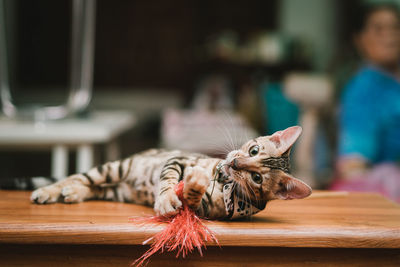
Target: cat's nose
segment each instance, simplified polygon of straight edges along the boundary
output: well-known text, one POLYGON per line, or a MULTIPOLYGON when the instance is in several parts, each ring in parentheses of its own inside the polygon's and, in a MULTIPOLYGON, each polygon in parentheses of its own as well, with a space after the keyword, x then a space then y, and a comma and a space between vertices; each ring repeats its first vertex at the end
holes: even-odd
POLYGON ((232 160, 230 166, 232 169, 237 170, 238 170, 238 162, 236 158, 232 160))

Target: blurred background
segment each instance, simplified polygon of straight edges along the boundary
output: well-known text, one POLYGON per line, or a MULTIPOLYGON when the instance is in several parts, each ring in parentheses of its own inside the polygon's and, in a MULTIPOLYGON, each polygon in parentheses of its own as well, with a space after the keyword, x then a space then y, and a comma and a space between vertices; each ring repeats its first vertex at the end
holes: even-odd
MULTIPOLYGON (((383 1, 305 0, 189 1, 185 0, 109 1, 99 0, 91 7, 94 11, 93 40, 81 39, 79 45, 74 48, 73 31, 77 17, 74 5, 78 5, 80 1, 22 0, 5 0, 3 4, 3 14, 0 18, 3 29, 2 41, 5 48, 0 58, 7 66, 7 73, 3 72, 0 81, 7 79, 14 106, 20 108, 62 104, 68 99, 71 89, 75 49, 85 55, 85 45, 93 43, 94 53, 91 67, 82 63, 80 71, 90 68, 88 81, 85 86, 90 87, 87 104, 63 119, 55 120, 26 118, 13 114, 4 115, 0 122, 0 180, 12 177, 53 176, 51 165, 64 157, 67 175, 79 168, 79 159, 86 152, 95 154, 85 165, 99 164, 113 156, 124 157, 151 147, 179 148, 223 157, 227 151, 258 135, 267 135, 293 125, 301 125, 304 133, 294 149, 292 159, 295 174, 315 188, 326 189, 374 191, 376 185, 360 186, 352 181, 365 180, 373 165, 387 162, 370 160, 361 153, 347 153, 362 161, 351 161, 351 166, 361 164, 363 172, 357 172, 357 178, 342 179, 348 167, 337 167, 341 158, 347 158, 347 154, 339 152, 341 128, 341 100, 347 84, 367 60, 357 49, 355 38, 362 10, 367 6, 381 5, 383 1), (101 140, 83 141, 78 138, 80 134, 89 136, 96 129, 88 127, 97 111, 105 112, 122 111, 127 120, 118 127, 118 133, 101 140), (58 139, 47 143, 42 140, 18 141, 43 134, 55 124, 59 127, 76 119, 82 125, 75 130, 72 125, 65 128, 69 136, 76 135, 78 141, 58 139), (91 145, 80 157, 74 149, 82 145, 91 145), (56 145, 64 149, 64 156, 54 156, 56 145), (350 185, 335 185, 339 181, 351 181, 350 185), (22 139, 11 139, 20 134, 22 139)), ((392 176, 390 193, 382 186, 379 192, 399 201, 400 177, 397 167, 400 151, 390 163, 393 168, 378 177, 392 176)), ((391 7, 397 5, 400 1, 384 1, 391 7)), ((400 118, 399 98, 397 111, 396 120, 400 118)), ((362 106, 362 100, 354 99, 354 103, 362 106)), ((8 98, 3 90, 1 98, 8 98)), ((374 183, 383 183, 380 177, 374 183)))

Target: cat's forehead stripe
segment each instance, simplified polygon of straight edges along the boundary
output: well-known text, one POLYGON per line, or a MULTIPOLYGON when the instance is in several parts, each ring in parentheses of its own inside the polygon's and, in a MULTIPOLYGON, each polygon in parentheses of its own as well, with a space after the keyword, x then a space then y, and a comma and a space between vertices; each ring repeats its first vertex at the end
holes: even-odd
POLYGON ((260 163, 263 167, 267 167, 271 169, 279 169, 285 172, 290 173, 290 163, 289 158, 284 156, 285 157, 272 157, 266 158, 261 160, 260 163))

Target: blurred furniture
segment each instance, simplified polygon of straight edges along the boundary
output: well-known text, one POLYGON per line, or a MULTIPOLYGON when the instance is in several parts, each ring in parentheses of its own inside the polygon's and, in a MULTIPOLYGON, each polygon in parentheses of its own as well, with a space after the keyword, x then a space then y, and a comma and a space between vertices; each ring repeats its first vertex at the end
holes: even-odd
POLYGON ((317 140, 318 120, 318 114, 322 109, 330 104, 332 100, 333 86, 328 77, 322 75, 299 73, 293 73, 285 77, 284 84, 284 89, 285 95, 300 107, 300 117, 299 122, 303 129, 302 135, 296 147, 295 161, 296 165, 296 174, 312 187, 316 185, 316 181, 314 173, 316 160, 314 153, 314 146, 317 140))
POLYGON ((215 111, 199 110, 191 110, 169 109, 164 111, 162 125, 162 146, 168 149, 178 149, 202 153, 215 156, 226 156, 227 153, 242 146, 246 142, 258 136, 257 132, 247 124, 247 123, 239 114, 232 111, 224 110, 215 111))
POLYGON ((93 149, 95 144, 106 144, 107 150, 106 155, 107 160, 116 159, 119 157, 118 148, 115 141, 117 137, 135 125, 136 118, 131 112, 119 111, 96 111, 91 113, 86 118, 78 118, 76 117, 53 121, 37 122, 17 120, 4 117, 0 117, 0 147, 10 147, 16 149, 28 149, 34 147, 43 147, 52 149, 51 175, 59 179, 67 176, 68 172, 68 149, 77 149, 77 172, 85 172, 93 166, 94 153, 93 149))
POLYGON ((298 105, 289 99, 287 97, 283 91, 282 85, 281 83, 267 82, 260 84, 259 90, 262 101, 263 106, 264 124, 266 127, 266 134, 270 135, 276 132, 298 124, 299 110, 298 105))
POLYGON ((39 107, 35 106, 27 107, 17 107, 13 99, 12 92, 9 82, 7 38, 5 25, 6 19, 5 0, 0 0, 0 87, 2 110, 5 115, 9 117, 27 117, 36 120, 50 120, 63 118, 69 115, 84 111, 87 107, 91 99, 92 93, 93 67, 95 24, 96 4, 96 0, 72 0, 72 34, 70 74, 70 89, 67 99, 64 104, 56 106, 45 106, 39 107))
MULTIPOLYGON (((400 266, 400 207, 377 194, 349 194, 316 192, 309 199, 286 201, 275 200, 268 204, 266 209, 247 221, 211 221, 207 224, 216 234, 221 247, 210 243, 201 258, 196 251, 183 259, 175 259, 175 253, 156 254, 151 260, 149 266, 210 266, 355 266, 400 266)), ((142 216, 153 213, 151 208, 132 204, 111 202, 93 201, 70 205, 60 203, 49 205, 36 205, 29 203, 29 192, 0 191, 0 252, 2 266, 127 266, 150 247, 142 246, 142 242, 161 230, 162 226, 140 226, 128 221, 129 216, 142 216)))

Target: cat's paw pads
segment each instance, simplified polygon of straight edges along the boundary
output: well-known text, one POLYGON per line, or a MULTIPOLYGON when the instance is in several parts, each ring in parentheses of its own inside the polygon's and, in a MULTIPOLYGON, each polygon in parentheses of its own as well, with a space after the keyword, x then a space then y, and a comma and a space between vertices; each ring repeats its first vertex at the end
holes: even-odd
POLYGON ((166 216, 171 216, 177 214, 179 209, 182 205, 182 203, 172 189, 171 189, 158 196, 154 206, 154 209, 157 215, 166 216))
POLYGON ((61 195, 63 196, 63 201, 66 203, 76 203, 84 201, 89 189, 87 186, 79 184, 71 184, 63 187, 61 191, 61 195))
POLYGON ((53 203, 57 202, 60 195, 60 189, 56 187, 51 185, 41 188, 40 188, 32 192, 30 199, 32 203, 42 204, 53 203))

